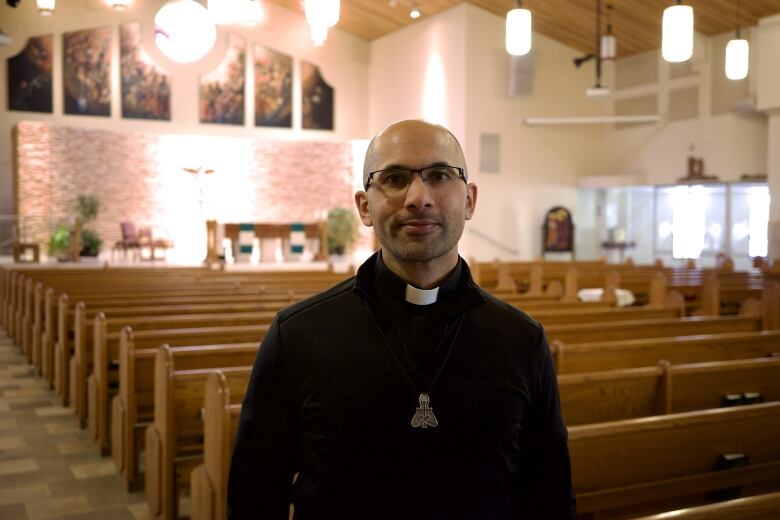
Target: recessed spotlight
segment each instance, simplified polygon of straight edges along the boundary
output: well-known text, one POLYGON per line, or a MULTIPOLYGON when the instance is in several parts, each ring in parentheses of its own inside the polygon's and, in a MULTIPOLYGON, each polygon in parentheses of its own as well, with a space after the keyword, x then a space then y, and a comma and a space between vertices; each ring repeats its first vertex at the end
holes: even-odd
POLYGON ((414 5, 411 10, 409 14, 409 15, 412 19, 416 19, 420 17, 421 13, 419 7, 416 5, 414 5))

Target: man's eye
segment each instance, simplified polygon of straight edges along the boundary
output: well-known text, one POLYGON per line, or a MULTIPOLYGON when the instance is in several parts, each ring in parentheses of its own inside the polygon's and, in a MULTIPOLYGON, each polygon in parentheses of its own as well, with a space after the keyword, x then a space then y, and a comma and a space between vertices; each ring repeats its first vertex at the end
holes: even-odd
POLYGON ((383 185, 390 186, 398 186, 404 183, 404 176, 399 173, 388 173, 383 175, 380 181, 383 185))
POLYGON ((428 180, 431 181, 440 183, 449 181, 451 178, 451 174, 446 170, 433 170, 428 173, 428 180))

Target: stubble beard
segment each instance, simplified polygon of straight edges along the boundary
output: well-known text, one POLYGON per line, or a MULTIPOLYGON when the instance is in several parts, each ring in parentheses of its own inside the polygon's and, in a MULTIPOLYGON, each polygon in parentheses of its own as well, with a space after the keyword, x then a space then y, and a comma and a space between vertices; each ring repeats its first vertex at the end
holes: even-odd
POLYGON ((437 228, 432 233, 418 236, 408 235, 403 231, 400 219, 394 218, 385 225, 376 227, 377 238, 383 247, 398 260, 405 262, 423 263, 435 260, 445 255, 456 247, 463 230, 463 225, 459 229, 446 221, 443 217, 438 217, 437 222, 437 228))

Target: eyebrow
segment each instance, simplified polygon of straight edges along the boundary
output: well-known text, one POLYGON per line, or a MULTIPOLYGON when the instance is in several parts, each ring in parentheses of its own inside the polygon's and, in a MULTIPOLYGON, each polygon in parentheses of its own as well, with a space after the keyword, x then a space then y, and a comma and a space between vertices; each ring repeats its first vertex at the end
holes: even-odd
MULTIPOLYGON (((376 171, 391 169, 407 169, 412 170, 408 165, 398 164, 392 164, 384 167, 376 171)), ((441 161, 437 161, 423 167, 423 169, 426 168, 444 166, 453 166, 447 162, 441 161)))

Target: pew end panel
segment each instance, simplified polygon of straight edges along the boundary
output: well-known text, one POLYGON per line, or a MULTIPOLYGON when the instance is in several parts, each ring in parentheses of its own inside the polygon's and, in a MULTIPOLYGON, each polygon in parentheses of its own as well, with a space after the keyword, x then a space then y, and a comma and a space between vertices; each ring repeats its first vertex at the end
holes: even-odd
POLYGON ((55 326, 57 319, 57 308, 55 295, 53 287, 47 287, 44 298, 44 323, 41 344, 42 351, 41 355, 42 363, 42 373, 50 388, 54 388, 54 352, 55 326))
POLYGON ((215 492, 213 483, 210 480, 204 464, 201 464, 193 470, 190 478, 191 494, 191 520, 213 520, 217 518, 224 518, 224 516, 218 516, 215 504, 215 492))

